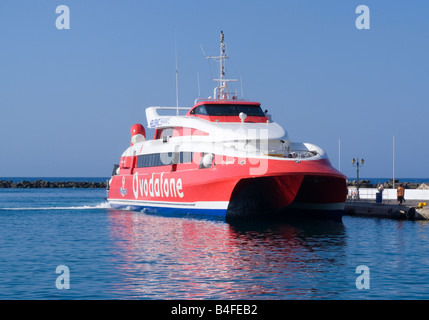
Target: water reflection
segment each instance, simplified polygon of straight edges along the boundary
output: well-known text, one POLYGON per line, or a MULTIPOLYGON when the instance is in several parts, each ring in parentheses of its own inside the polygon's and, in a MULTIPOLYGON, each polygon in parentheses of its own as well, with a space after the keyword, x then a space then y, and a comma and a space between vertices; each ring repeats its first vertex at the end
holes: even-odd
POLYGON ((125 298, 182 299, 281 299, 290 297, 311 296, 316 295, 314 281, 323 281, 324 277, 321 273, 333 265, 343 263, 341 253, 345 244, 344 227, 341 222, 306 221, 272 222, 259 222, 249 223, 239 222, 229 223, 217 221, 156 216, 142 213, 116 210, 109 213, 115 264, 123 277, 123 282, 113 290, 125 298), (336 251, 335 256, 329 253, 336 251))

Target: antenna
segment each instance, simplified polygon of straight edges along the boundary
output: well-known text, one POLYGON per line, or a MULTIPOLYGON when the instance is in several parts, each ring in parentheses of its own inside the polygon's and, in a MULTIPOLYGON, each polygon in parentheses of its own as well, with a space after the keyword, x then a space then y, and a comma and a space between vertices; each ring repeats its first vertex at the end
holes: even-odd
POLYGON ((242 78, 240 75, 240 80, 241 92, 241 96, 243 100, 244 98, 243 89, 242 78))
POLYGON ((176 71, 176 103, 177 113, 175 114, 179 115, 179 108, 178 91, 178 67, 177 50, 177 42, 176 29, 175 32, 175 53, 176 71))
POLYGON ((392 179, 393 183, 393 190, 395 187, 395 136, 393 136, 393 175, 392 179))
POLYGON ((208 57, 207 56, 201 44, 200 43, 200 47, 202 52, 204 56, 204 57, 208 57))
POLYGON ((200 85, 199 72, 197 72, 197 76, 198 86, 198 97, 202 96, 200 94, 200 85))
POLYGON ((337 170, 341 171, 341 141, 339 137, 338 141, 338 145, 339 157, 339 169, 337 170))

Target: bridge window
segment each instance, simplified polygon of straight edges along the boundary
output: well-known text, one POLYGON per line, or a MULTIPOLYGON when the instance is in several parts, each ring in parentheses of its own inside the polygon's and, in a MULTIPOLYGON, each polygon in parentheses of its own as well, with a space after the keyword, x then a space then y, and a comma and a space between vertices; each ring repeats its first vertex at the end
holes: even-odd
POLYGON ((264 113, 259 105, 247 105, 225 104, 219 104, 217 105, 201 105, 197 107, 190 112, 191 114, 195 114, 213 116, 238 116, 241 112, 245 113, 249 116, 254 116, 265 117, 264 113))

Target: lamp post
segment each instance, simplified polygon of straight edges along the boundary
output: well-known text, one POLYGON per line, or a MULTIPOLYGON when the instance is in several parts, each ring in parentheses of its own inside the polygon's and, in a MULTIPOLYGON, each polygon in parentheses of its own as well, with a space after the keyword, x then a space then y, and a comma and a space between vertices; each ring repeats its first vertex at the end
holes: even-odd
POLYGON ((357 169, 357 199, 360 200, 359 191, 359 166, 363 166, 364 162, 364 159, 354 158, 352 160, 352 165, 356 167, 357 169))

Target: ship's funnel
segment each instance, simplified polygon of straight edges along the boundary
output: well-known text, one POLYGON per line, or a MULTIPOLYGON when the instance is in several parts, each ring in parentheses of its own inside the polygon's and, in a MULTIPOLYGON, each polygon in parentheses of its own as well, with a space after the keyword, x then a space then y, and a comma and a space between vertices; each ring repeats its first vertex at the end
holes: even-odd
POLYGON ((146 140, 146 136, 144 127, 140 124, 134 124, 131 128, 131 146, 135 144, 136 143, 141 142, 146 140))

